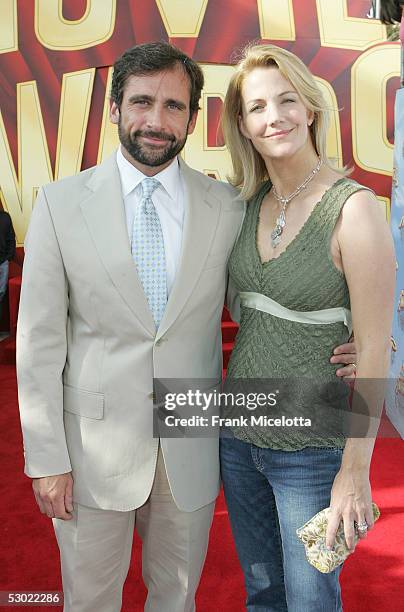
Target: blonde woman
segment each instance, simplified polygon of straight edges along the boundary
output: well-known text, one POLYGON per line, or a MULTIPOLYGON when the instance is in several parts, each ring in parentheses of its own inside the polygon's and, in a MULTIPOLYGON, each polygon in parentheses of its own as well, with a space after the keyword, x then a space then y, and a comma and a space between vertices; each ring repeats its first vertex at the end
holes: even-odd
MULTIPOLYGON (((327 108, 315 80, 301 60, 286 50, 268 44, 248 47, 231 80, 224 104, 223 129, 234 167, 233 184, 241 189, 241 196, 249 201, 243 227, 230 259, 230 277, 241 298, 240 328, 228 369, 228 377, 236 379, 311 379, 332 382, 338 365, 328 362, 334 347, 347 341, 352 316, 357 352, 357 380, 382 379, 387 375, 394 288, 395 264, 391 235, 374 194, 333 167, 326 154, 327 108)), ((233 436, 221 439, 221 470, 232 528, 245 579, 248 610, 303 612, 337 611, 342 609, 339 582, 339 570, 324 575, 309 565, 295 531, 317 512, 330 505, 331 513, 327 533, 327 547, 332 547, 338 525, 342 519, 347 543, 353 550, 355 529, 362 538, 373 525, 369 471, 374 438, 346 438, 336 432, 329 435, 307 435, 300 429, 277 432, 275 427, 243 427, 233 428, 233 436)), ((380 403, 382 399, 365 397, 365 401, 380 403)), ((369 407, 377 413, 381 405, 369 407)), ((302 407, 310 414, 311 405, 302 407)))

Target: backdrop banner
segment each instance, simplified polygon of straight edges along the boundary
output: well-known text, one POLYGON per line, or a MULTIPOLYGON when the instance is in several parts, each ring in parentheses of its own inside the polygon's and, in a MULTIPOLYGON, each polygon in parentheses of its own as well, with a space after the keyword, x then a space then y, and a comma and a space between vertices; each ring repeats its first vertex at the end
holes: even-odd
POLYGON ((202 64, 206 79, 197 126, 182 155, 191 166, 224 180, 232 168, 217 125, 226 87, 241 48, 250 41, 273 42, 296 53, 316 76, 332 112, 328 141, 328 155, 354 168, 353 177, 376 191, 389 218, 393 153, 393 118, 395 93, 399 86, 400 44, 386 41, 386 28, 379 21, 366 18, 370 0, 241 0, 232 3, 227 0, 136 0, 104 0, 100 2, 80 0, 2 0, 0 27, 0 198, 2 207, 11 213, 19 245, 23 243, 38 188, 43 184, 74 174, 99 162, 112 152, 118 141, 116 129, 108 120, 109 92, 113 61, 127 48, 135 44, 156 40, 170 40, 202 64))

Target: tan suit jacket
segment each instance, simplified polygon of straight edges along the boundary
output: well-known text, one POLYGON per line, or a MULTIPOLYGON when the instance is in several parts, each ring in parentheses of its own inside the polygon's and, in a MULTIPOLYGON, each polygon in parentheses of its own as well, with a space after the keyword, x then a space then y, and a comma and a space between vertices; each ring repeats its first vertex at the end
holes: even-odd
MULTIPOLYGON (((73 471, 75 501, 87 506, 125 511, 139 507, 147 500, 152 486, 158 449, 158 438, 152 438, 153 378, 201 378, 220 379, 222 364, 220 323, 226 284, 228 258, 240 227, 245 204, 235 198, 236 192, 229 185, 213 180, 181 163, 186 197, 186 205, 181 260, 163 318, 157 333, 130 251, 118 168, 114 155, 101 164, 75 176, 44 186, 38 196, 27 237, 17 341, 17 364, 20 409, 24 440, 27 476, 38 477, 73 471)), ((218 439, 162 439, 161 444, 172 494, 179 508, 190 512, 211 502, 217 494, 219 485, 218 439)))

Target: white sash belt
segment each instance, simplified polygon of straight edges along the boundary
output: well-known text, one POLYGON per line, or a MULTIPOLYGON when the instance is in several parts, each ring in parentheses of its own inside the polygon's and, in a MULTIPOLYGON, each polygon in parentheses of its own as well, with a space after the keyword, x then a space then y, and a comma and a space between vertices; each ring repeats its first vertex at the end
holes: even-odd
POLYGON ((351 336, 352 330, 352 320, 351 311, 343 307, 339 307, 313 311, 297 311, 288 309, 265 295, 253 292, 239 292, 241 306, 251 308, 268 313, 276 317, 281 318, 300 323, 309 324, 330 324, 338 322, 343 322, 351 336))

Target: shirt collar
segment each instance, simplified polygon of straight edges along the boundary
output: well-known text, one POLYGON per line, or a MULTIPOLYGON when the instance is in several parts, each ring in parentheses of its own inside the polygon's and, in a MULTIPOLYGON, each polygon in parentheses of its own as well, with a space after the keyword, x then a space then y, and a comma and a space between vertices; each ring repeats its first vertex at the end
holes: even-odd
MULTIPOLYGON (((149 177, 145 175, 126 159, 122 153, 120 146, 117 151, 116 159, 121 179, 123 196, 124 198, 131 193, 139 184, 144 179, 149 177)), ((176 156, 171 164, 166 168, 152 177, 160 182, 172 200, 176 201, 177 197, 180 177, 180 169, 178 159, 176 156)))

